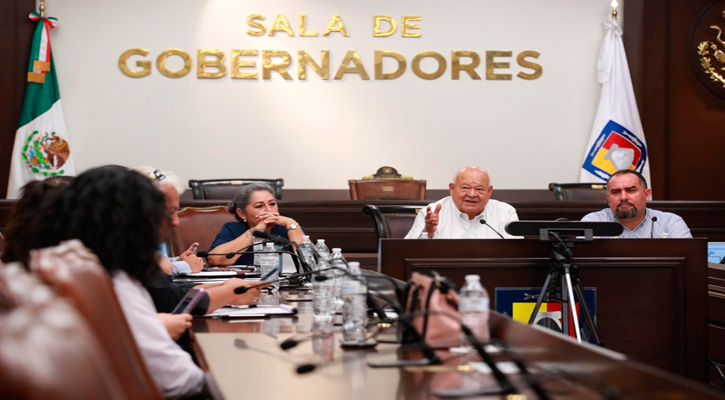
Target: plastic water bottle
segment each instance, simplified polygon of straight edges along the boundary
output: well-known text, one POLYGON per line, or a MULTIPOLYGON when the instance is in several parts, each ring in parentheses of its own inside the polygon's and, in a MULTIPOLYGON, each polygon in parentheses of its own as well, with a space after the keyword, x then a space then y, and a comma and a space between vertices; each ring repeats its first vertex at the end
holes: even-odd
MULTIPOLYGON (((488 323, 489 315, 489 297, 487 291, 480 285, 480 276, 476 275, 467 275, 465 278, 466 282, 460 293, 460 302, 459 309, 461 316, 461 322, 470 328, 476 337, 483 342, 488 342, 490 338, 488 323)), ((463 335, 464 343, 469 343, 463 335)))
POLYGON ((324 257, 325 255, 330 256, 330 251, 326 244, 324 239, 318 239, 315 248, 320 257, 324 257))
POLYGON ((349 276, 342 277, 341 295, 343 303, 342 310, 342 321, 343 339, 345 343, 354 344, 361 344, 365 342, 367 319, 367 286, 360 271, 360 264, 357 262, 349 262, 349 276))
MULTIPOLYGON (((280 265, 279 260, 280 259, 279 255, 276 251, 273 243, 270 242, 265 245, 264 251, 261 255, 260 260, 260 269, 261 277, 268 281, 273 281, 279 279, 279 269, 280 265)), ((279 282, 272 283, 272 286, 275 290, 279 288, 279 282)))
POLYGON ((299 252, 301 253, 302 257, 309 267, 316 270, 316 262, 314 254, 313 244, 310 240, 308 235, 304 235, 302 242, 298 247, 299 252))
POLYGON ((347 269, 347 263, 343 257, 341 248, 333 248, 330 260, 330 266, 336 269, 331 270, 331 275, 335 277, 334 280, 335 283, 334 288, 333 300, 335 312, 340 312, 342 308, 343 302, 341 295, 341 285, 347 269))
POLYGON ((254 259, 253 264, 256 272, 261 270, 261 253, 264 248, 264 244, 260 243, 265 240, 261 238, 254 237, 252 242, 253 244, 252 250, 255 252, 253 253, 254 259))
POLYGON ((321 257, 317 264, 317 270, 322 271, 318 274, 325 280, 320 280, 313 277, 312 286, 313 284, 313 315, 314 319, 324 321, 332 319, 333 303, 334 279, 332 279, 331 271, 325 270, 330 267, 329 260, 329 256, 321 257))

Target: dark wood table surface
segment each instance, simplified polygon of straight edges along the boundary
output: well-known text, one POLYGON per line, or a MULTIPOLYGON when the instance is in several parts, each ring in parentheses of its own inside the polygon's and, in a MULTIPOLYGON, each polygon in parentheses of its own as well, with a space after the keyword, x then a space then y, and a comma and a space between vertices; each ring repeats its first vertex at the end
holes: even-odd
MULTIPOLYGON (((312 318, 311 302, 290 302, 300 311, 296 316, 248 320, 197 318, 193 321, 192 336, 197 357, 202 367, 210 371, 225 399, 260 398, 281 399, 437 399, 434 390, 459 388, 474 389, 494 388, 496 384, 491 375, 479 372, 469 367, 480 361, 478 356, 454 354, 448 351, 436 352, 446 362, 441 366, 394 368, 372 368, 366 364, 370 361, 391 361, 399 359, 421 357, 417 349, 404 350, 394 343, 380 343, 372 350, 342 350, 338 333, 328 334, 319 332, 320 324, 312 318), (288 350, 281 350, 280 343, 289 338, 300 338, 300 345, 288 350), (315 366, 312 372, 300 374, 297 368, 315 366)), ((605 393, 631 399, 704 399, 725 398, 724 394, 703 384, 651 367, 628 360, 622 355, 586 344, 580 345, 558 333, 521 324, 499 314, 491 313, 491 335, 502 342, 531 368, 537 381, 552 398, 605 399, 605 393)), ((508 375, 521 393, 530 399, 537 398, 524 378, 518 372, 508 375)), ((499 353, 496 360, 510 365, 510 359, 499 353)), ((393 332, 384 332, 378 337, 384 340, 393 338, 393 332)), ((485 398, 517 398, 503 396, 485 398)))

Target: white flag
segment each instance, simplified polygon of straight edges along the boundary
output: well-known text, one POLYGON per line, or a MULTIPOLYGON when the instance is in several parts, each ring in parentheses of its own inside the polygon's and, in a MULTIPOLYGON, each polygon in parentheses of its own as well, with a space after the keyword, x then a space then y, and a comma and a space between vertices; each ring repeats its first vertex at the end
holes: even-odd
POLYGON ((601 48, 598 61, 599 81, 602 85, 601 97, 580 175, 580 182, 606 182, 611 175, 618 170, 629 169, 639 172, 650 182, 649 162, 645 139, 637 107, 622 39, 622 30, 614 19, 605 24, 606 32, 601 48))
POLYGON ((34 179, 43 179, 54 176, 75 174, 74 162, 68 140, 50 45, 50 30, 56 26, 57 20, 52 17, 42 17, 34 11, 29 15, 30 19, 37 22, 31 47, 31 53, 27 76, 28 81, 13 149, 8 188, 7 198, 17 198, 21 186, 34 179))

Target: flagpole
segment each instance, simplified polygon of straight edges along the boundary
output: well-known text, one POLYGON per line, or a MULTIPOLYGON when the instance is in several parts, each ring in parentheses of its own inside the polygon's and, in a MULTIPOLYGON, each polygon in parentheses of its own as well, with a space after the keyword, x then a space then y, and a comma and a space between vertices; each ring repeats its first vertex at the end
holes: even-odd
MULTIPOLYGON (((613 0, 610 4, 611 8, 612 6, 612 11, 611 15, 613 20, 617 20, 618 11, 617 10, 618 4, 617 0, 613 0)), ((41 2, 43 1, 45 0, 41 0, 41 2)))
POLYGON ((45 18, 45 0, 40 0, 40 4, 39 9, 41 17, 41 18, 45 18))

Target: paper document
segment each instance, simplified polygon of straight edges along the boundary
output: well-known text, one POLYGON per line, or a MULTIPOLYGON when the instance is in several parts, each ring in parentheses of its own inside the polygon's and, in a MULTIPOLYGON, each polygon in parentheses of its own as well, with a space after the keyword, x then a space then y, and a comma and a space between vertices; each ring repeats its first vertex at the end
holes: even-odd
POLYGON ((278 305, 241 306, 231 306, 223 307, 211 313, 206 314, 205 317, 228 318, 261 317, 273 315, 294 315, 298 313, 298 308, 283 304, 278 305))
POLYGON ((217 278, 222 277, 237 277, 237 271, 209 271, 207 272, 203 272, 191 273, 185 274, 185 276, 199 278, 209 278, 213 277, 217 278))

